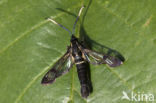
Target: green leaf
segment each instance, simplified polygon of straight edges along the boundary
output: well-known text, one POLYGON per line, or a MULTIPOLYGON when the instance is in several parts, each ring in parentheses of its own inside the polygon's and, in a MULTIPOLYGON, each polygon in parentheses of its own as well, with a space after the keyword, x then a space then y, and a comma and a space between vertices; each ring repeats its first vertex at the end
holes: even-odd
MULTIPOLYGON (((0 3, 0 57, 0 103, 64 103, 68 102, 81 103, 131 103, 136 101, 122 100, 123 92, 127 93, 130 98, 132 92, 138 95, 145 94, 151 94, 156 96, 156 69, 155 71, 156 63, 156 37, 155 33, 156 23, 155 14, 156 10, 155 5, 156 4, 155 0, 96 0, 92 1, 66 0, 1 0, 0 3), (119 52, 125 57, 125 62, 120 66, 116 68, 111 68, 105 65, 93 66, 95 65, 90 65, 91 73, 91 77, 93 88, 93 92, 87 99, 83 99, 80 94, 80 86, 75 66, 65 75, 58 78, 54 84, 46 86, 41 85, 40 82, 43 76, 66 51, 67 46, 70 44, 70 37, 66 31, 54 24, 46 20, 45 18, 51 17, 71 30, 79 10, 82 4, 86 5, 86 6, 81 17, 81 21, 83 28, 80 28, 80 22, 77 26, 76 35, 78 37, 83 34, 88 36, 93 41, 97 43, 113 49, 119 52), (83 32, 79 31, 83 29, 83 32)), ((92 44, 93 48, 97 48, 92 44)))

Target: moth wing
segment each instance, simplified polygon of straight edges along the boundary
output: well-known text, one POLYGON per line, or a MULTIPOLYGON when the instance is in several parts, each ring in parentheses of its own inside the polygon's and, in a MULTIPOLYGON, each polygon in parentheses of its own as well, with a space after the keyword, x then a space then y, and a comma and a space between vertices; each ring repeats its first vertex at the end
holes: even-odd
POLYGON ((122 63, 122 61, 118 58, 117 57, 106 54, 99 53, 88 49, 83 49, 84 54, 88 62, 91 62, 89 63, 97 65, 100 64, 107 64, 111 67, 115 67, 121 65, 122 63))
POLYGON ((52 84, 55 80, 55 79, 64 74, 68 72, 72 66, 73 65, 72 60, 72 59, 69 53, 68 52, 64 54, 54 65, 45 75, 42 79, 41 84, 52 84))

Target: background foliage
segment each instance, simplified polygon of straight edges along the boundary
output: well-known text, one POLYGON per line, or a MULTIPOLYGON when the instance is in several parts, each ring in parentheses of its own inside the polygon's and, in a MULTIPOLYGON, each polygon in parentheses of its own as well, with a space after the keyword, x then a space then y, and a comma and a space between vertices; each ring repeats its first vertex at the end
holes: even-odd
MULTIPOLYGON (((0 73, 0 103, 7 103, 63 103, 70 102, 81 103, 85 102, 94 103, 128 103, 128 100, 121 100, 122 95, 122 91, 129 93, 133 91, 136 93, 141 92, 154 94, 156 97, 156 69, 155 71, 156 64, 156 31, 155 33, 156 23, 155 15, 156 11, 156 0, 94 0, 90 1, 68 0, 1 0, 0 3, 0 73), (45 18, 51 17, 71 30, 77 14, 82 4, 86 4, 86 7, 81 18, 83 26, 83 32, 92 40, 97 42, 97 43, 113 49, 119 52, 124 56, 125 60, 124 64, 116 68, 111 68, 105 65, 96 66, 90 65, 93 88, 93 92, 86 101, 80 95, 80 87, 75 66, 71 70, 69 73, 57 79, 53 85, 44 86, 40 84, 40 82, 43 76, 58 59, 66 52, 66 48, 69 43, 70 38, 67 32, 59 27, 47 21, 45 18)), ((78 25, 76 35, 78 38, 80 35, 80 25, 78 25)))

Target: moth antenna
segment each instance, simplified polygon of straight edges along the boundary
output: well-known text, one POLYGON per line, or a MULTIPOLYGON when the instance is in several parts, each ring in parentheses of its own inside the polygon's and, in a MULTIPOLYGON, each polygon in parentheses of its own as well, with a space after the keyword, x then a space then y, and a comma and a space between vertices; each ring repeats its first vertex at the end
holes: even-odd
POLYGON ((79 11, 78 15, 73 26, 72 34, 75 34, 75 29, 77 22, 78 21, 82 11, 84 7, 85 6, 82 6, 79 11))
POLYGON ((50 18, 49 18, 46 20, 50 21, 59 26, 65 30, 68 31, 70 36, 72 36, 71 30, 70 32, 67 28, 62 25, 58 23, 54 20, 50 18))

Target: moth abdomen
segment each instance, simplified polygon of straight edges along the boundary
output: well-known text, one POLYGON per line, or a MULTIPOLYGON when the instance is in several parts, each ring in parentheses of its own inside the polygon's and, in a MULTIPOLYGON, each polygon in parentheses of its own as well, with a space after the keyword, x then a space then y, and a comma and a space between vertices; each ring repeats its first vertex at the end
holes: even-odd
POLYGON ((81 85, 81 93, 82 97, 87 98, 88 97, 90 92, 89 87, 88 85, 81 85))
POLYGON ((82 97, 87 98, 89 95, 90 91, 88 83, 88 75, 86 67, 87 67, 87 66, 85 61, 80 61, 76 63, 77 70, 80 83, 81 87, 81 93, 82 97))

